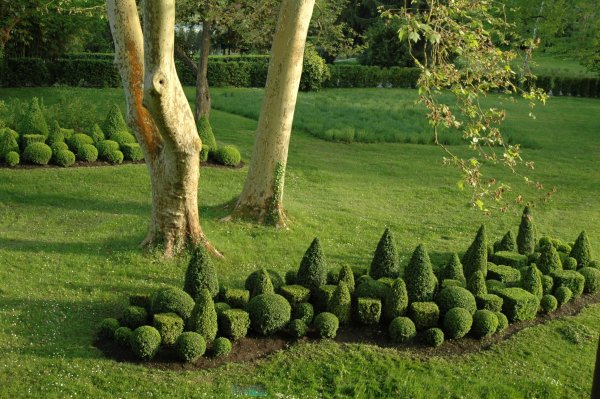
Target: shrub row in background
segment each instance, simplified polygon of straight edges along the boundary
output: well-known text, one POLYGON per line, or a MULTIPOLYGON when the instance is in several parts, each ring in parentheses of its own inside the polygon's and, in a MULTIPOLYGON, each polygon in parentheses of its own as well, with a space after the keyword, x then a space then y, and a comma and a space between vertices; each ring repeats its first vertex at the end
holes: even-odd
POLYGON ((195 250, 188 266, 182 290, 174 287, 160 289, 151 295, 133 295, 119 320, 106 318, 100 326, 99 337, 111 339, 143 360, 148 360, 161 351, 175 356, 183 361, 190 361, 202 355, 208 345, 214 356, 225 355, 232 349, 231 340, 239 340, 250 333, 259 336, 283 334, 296 339, 309 335, 322 338, 335 338, 339 330, 351 324, 362 326, 379 325, 393 343, 401 344, 417 338, 426 345, 439 346, 447 339, 459 339, 466 336, 482 339, 505 330, 511 323, 534 319, 538 313, 551 313, 574 297, 600 292, 600 264, 592 259, 589 242, 584 231, 572 244, 549 237, 536 238, 531 212, 526 207, 516 239, 509 233, 493 244, 487 239, 485 227, 480 228, 472 244, 461 258, 454 253, 445 265, 435 271, 424 244, 417 246, 402 276, 393 234, 387 228, 379 242, 369 268, 343 266, 339 271, 327 271, 326 260, 317 237, 306 251, 298 269, 288 271, 284 279, 272 270, 260 269, 248 275, 243 289, 219 285, 217 274, 207 251, 201 246, 195 250), (493 264, 491 260, 520 260, 513 265, 493 264), (122 339, 119 330, 124 331, 129 339, 122 339), (571 265, 574 269, 564 270, 566 264, 571 265))

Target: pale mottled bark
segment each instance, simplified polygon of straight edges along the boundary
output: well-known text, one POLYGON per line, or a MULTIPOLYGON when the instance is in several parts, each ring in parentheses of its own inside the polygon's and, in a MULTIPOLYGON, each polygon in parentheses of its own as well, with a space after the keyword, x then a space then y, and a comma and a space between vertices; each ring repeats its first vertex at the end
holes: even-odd
POLYGON ((248 217, 263 223, 272 224, 281 227, 285 226, 285 214, 283 206, 283 196, 284 178, 293 119, 301 75, 304 51, 308 29, 314 5, 314 0, 283 0, 272 47, 264 98, 258 124, 253 152, 246 183, 231 217, 248 217))
POLYGON ((207 78, 208 70, 208 64, 211 42, 211 23, 209 20, 205 20, 201 23, 203 24, 201 48, 197 71, 196 87, 195 114, 198 121, 203 116, 210 117, 211 105, 211 100, 207 78))
POLYGON ((128 121, 143 149, 152 185, 152 216, 148 234, 144 244, 149 247, 162 247, 166 256, 172 256, 189 244, 203 244, 214 253, 220 255, 207 241, 200 227, 197 200, 199 173, 199 153, 201 145, 196 129, 192 113, 176 73, 174 61, 174 0, 144 0, 144 30, 147 34, 143 36, 135 0, 107 0, 108 14, 115 45, 115 61, 123 81, 128 108, 128 121))

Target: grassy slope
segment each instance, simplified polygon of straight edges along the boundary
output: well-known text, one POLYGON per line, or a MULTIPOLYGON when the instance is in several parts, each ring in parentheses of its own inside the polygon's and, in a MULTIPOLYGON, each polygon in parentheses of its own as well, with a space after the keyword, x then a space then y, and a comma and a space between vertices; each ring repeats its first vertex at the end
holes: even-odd
MULTIPOLYGON (((5 397, 138 397, 145 396, 172 397, 230 397, 233 385, 263 384, 272 396, 280 392, 301 397, 534 397, 586 397, 590 389, 595 343, 571 344, 563 339, 556 329, 570 321, 560 320, 527 330, 485 352, 461 357, 416 360, 411 354, 367 345, 340 346, 325 342, 298 345, 253 364, 233 364, 214 370, 191 372, 164 371, 106 360, 90 341, 98 320, 118 313, 129 293, 149 291, 164 284, 180 285, 186 259, 166 262, 140 252, 135 246, 143 239, 149 212, 149 182, 144 165, 103 168, 28 170, 0 170, 0 396, 5 397)), ((217 221, 228 212, 223 206, 240 192, 246 172, 203 168, 200 195, 203 226, 215 245, 225 252, 227 259, 217 264, 221 279, 227 284, 240 285, 245 275, 262 265, 284 272, 297 266, 305 249, 316 234, 321 238, 331 268, 345 264, 368 265, 373 250, 385 224, 393 227, 404 262, 419 242, 427 243, 436 264, 443 262, 449 252, 465 250, 480 223, 484 221, 495 238, 511 227, 515 233, 518 214, 497 215, 492 221, 465 206, 467 195, 456 191, 454 171, 440 166, 441 152, 432 146, 398 144, 346 145, 324 142, 296 132, 292 140, 285 199, 293 223, 287 232, 245 224, 223 224, 217 221)), ((600 155, 599 101, 559 98, 540 111, 536 123, 528 119, 525 111, 514 112, 507 128, 517 137, 535 136, 542 149, 527 152, 538 163, 533 177, 559 189, 552 202, 535 210, 538 232, 573 240, 581 229, 587 229, 597 255, 600 250, 600 180, 595 162, 600 155)), ((246 161, 250 155, 255 121, 216 111, 211 119, 220 141, 238 145, 246 161)), ((72 96, 96 104, 121 97, 118 90, 71 90, 72 96)), ((1 96, 43 96, 48 104, 56 94, 56 89, 1 90, 1 96)), ((600 305, 589 308, 574 320, 596 331, 600 330, 600 305)), ((385 104, 393 101, 398 92, 391 90, 372 90, 385 104)), ((355 92, 345 91, 349 103, 355 92)))

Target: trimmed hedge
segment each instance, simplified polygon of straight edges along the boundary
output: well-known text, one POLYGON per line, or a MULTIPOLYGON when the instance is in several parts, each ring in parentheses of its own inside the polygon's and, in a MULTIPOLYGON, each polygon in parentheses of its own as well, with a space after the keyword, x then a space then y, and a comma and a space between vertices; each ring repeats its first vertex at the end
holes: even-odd
POLYGON ((6 164, 10 167, 12 167, 17 166, 20 162, 20 157, 19 153, 14 151, 11 151, 6 154, 5 159, 6 164))
POLYGON ((382 304, 381 300, 373 298, 358 298, 356 308, 356 317, 357 321, 361 324, 370 325, 378 324, 380 319, 382 310, 382 304))
POLYGON ((238 308, 242 309, 246 307, 250 299, 250 293, 248 290, 240 289, 235 289, 229 288, 224 291, 223 296, 223 300, 233 308, 238 308))
POLYGON ((501 311, 503 303, 503 299, 497 295, 493 294, 483 294, 485 295, 476 296, 476 300, 478 309, 485 310, 489 310, 495 312, 501 311))
POLYGON ((423 333, 423 342, 427 345, 433 347, 437 347, 443 344, 444 340, 444 332, 439 328, 430 328, 423 333))
POLYGON ((240 338, 245 337, 250 326, 250 316, 246 311, 239 309, 230 309, 222 312, 219 318, 219 329, 220 333, 231 338, 231 339, 236 340, 240 338))
POLYGON ((275 290, 271 278, 272 274, 264 268, 261 268, 248 276, 245 282, 246 289, 250 292, 250 296, 253 297, 264 294, 273 294, 275 290))
POLYGON ((489 310, 477 310, 473 316, 473 322, 471 330, 472 334, 477 338, 483 338, 491 335, 495 333, 497 329, 498 325, 498 318, 494 312, 489 310))
POLYGON ((45 144, 40 142, 35 142, 26 147, 23 153, 23 158, 26 162, 37 165, 47 165, 50 160, 52 156, 52 150, 49 146, 45 144))
POLYGON ((466 289, 461 287, 447 287, 439 292, 436 298, 436 303, 438 304, 441 314, 446 314, 451 308, 465 308, 470 314, 474 314, 477 309, 476 300, 472 293, 466 289))
POLYGON ((590 267, 585 267, 577 271, 582 275, 583 275, 585 279, 584 292, 588 294, 594 294, 600 291, 600 270, 590 267))
POLYGON ((410 306, 410 317, 413 321, 417 330, 422 330, 437 326, 440 314, 440 311, 437 304, 433 302, 413 302, 410 306))
MULTIPOLYGON (((517 245, 519 254, 527 255, 533 253, 535 249, 536 240, 535 237, 535 228, 533 223, 533 219, 530 208, 526 206, 522 214, 521 221, 517 237, 517 245)), ((508 264, 515 267, 518 267, 522 265, 518 265, 508 264)))
POLYGON ((94 145, 90 144, 84 144, 80 146, 79 147, 77 151, 77 158, 82 161, 85 162, 91 163, 96 161, 98 157, 98 151, 96 147, 94 145))
POLYGON ((194 300, 184 291, 174 287, 172 288, 167 288, 159 290, 152 295, 151 302, 151 313, 155 314, 160 313, 176 313, 186 321, 190 316, 194 307, 194 300))
POLYGON ((309 300, 311 293, 309 289, 305 287, 298 285, 283 285, 278 291, 279 294, 286 298, 291 305, 299 304, 303 302, 307 302, 309 300))
POLYGON ((213 153, 214 160, 221 165, 234 167, 238 166, 241 161, 241 156, 239 150, 235 146, 231 145, 227 145, 216 150, 213 153))
POLYGON ((333 295, 333 293, 337 287, 336 285, 323 285, 316 290, 312 295, 312 300, 315 307, 317 309, 325 311, 330 300, 333 295))
POLYGON ((133 329, 146 324, 148 318, 148 314, 145 308, 137 306, 129 306, 124 312, 122 319, 122 324, 133 329))
POLYGON ((488 274, 486 278, 500 281, 504 283, 513 285, 519 283, 521 279, 521 274, 518 270, 513 267, 504 265, 497 265, 488 261, 488 274))
POLYGON ((122 146, 122 151, 124 158, 131 161, 136 162, 144 160, 144 155, 142 150, 139 144, 135 143, 124 143, 122 146))
POLYGON ((163 345, 170 346, 174 345, 179 336, 183 333, 184 327, 184 321, 176 313, 162 313, 153 315, 153 325, 160 334, 163 345))
POLYGON ((585 284, 585 277, 576 271, 568 270, 564 270, 562 271, 558 271, 552 274, 554 281, 554 286, 557 287, 566 286, 571 290, 573 297, 579 297, 583 292, 585 284))
POLYGON ((510 322, 515 322, 534 319, 537 313, 540 303, 540 299, 529 292, 521 288, 513 287, 514 288, 509 288, 499 291, 498 295, 503 299, 503 313, 505 314, 510 322))
POLYGON ((514 268, 519 268, 525 266, 527 266, 528 262, 528 258, 526 255, 522 255, 516 252, 499 251, 493 254, 491 258, 493 262, 499 265, 506 265, 510 266, 514 268))
POLYGON ((114 332, 114 339, 115 343, 121 347, 126 348, 130 347, 131 336, 133 332, 129 327, 118 327, 114 332))
POLYGON ((66 167, 71 166, 75 163, 76 159, 76 158, 75 154, 71 151, 67 149, 65 150, 60 150, 55 153, 54 158, 54 163, 59 166, 66 167))
POLYGON ((586 267, 592 259, 591 254, 591 247, 586 232, 582 231, 576 240, 569 255, 571 257, 576 258, 577 262, 579 268, 586 267))
POLYGON ((309 302, 306 302, 295 305, 292 310, 292 319, 299 319, 303 321, 307 325, 311 324, 313 320, 315 314, 313 305, 309 302))
POLYGON ((455 280, 460 282, 463 286, 467 283, 464 274, 463 267, 458 254, 454 253, 450 258, 447 264, 442 270, 440 274, 440 280, 455 280))

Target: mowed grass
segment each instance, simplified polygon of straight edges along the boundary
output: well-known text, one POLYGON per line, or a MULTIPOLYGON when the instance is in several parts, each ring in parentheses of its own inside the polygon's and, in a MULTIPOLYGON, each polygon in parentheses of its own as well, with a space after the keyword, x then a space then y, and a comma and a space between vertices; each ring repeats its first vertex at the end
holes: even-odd
MULTIPOLYGON (((529 398, 589 398, 596 345, 595 340, 574 344, 565 339, 558 329, 575 323, 600 332, 600 305, 590 306, 576 317, 557 320, 524 331, 482 352, 461 356, 422 358, 414 353, 362 344, 340 345, 330 342, 302 343, 250 364, 230 364, 213 370, 187 371, 151 369, 139 364, 120 363, 105 358, 92 344, 94 331, 100 319, 120 314, 129 293, 148 292, 161 286, 182 284, 187 257, 166 261, 136 248, 145 236, 150 210, 150 187, 145 165, 97 168, 14 170, 0 168, 0 397, 230 397, 250 386, 260 386, 272 397, 529 398)), ((246 275, 261 266, 284 272, 297 267, 312 238, 320 236, 330 269, 338 269, 342 264, 368 266, 376 244, 385 226, 393 228, 404 265, 418 243, 425 243, 437 268, 444 263, 451 252, 466 250, 480 223, 486 223, 491 238, 498 239, 509 227, 516 234, 520 210, 487 217, 467 205, 469 194, 457 190, 457 172, 441 165, 442 152, 436 147, 410 144, 342 144, 322 141, 297 128, 292 136, 284 199, 291 221, 289 230, 277 230, 245 223, 222 223, 218 220, 227 215, 227 204, 240 193, 247 170, 202 169, 200 196, 202 226, 212 242, 227 256, 216 263, 221 281, 229 286, 241 286, 246 275)), ((559 190, 549 203, 539 203, 534 212, 538 232, 572 241, 583 228, 588 232, 597 258, 600 253, 600 176, 596 168, 600 153, 600 101, 559 97, 536 111, 537 120, 530 119, 526 108, 510 104, 507 130, 518 140, 533 139, 541 145, 524 153, 537 164, 529 176, 559 190)), ((111 101, 123 102, 120 89, 0 89, 0 99, 42 97, 49 106, 63 94, 89 105, 101 121, 111 101)), ((238 145, 246 162, 250 159, 256 121, 216 110, 211 119, 219 142, 238 145)), ((331 97, 339 96, 341 106, 352 101, 360 105, 362 93, 387 104, 415 92, 373 89, 332 91, 331 97)), ((537 195, 518 182, 513 193, 537 195)), ((300 106, 295 116, 308 119, 300 106)), ((328 105, 334 114, 340 112, 334 103, 328 105)))

